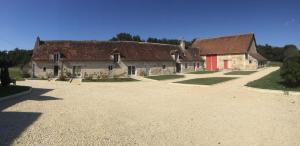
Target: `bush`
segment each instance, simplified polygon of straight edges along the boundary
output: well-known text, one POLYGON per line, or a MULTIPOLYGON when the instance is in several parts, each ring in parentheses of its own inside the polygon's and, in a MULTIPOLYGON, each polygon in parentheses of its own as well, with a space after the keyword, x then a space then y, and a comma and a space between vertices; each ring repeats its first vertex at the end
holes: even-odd
POLYGON ((10 62, 5 60, 0 60, 0 71, 1 69, 0 74, 1 86, 4 86, 5 87, 9 85, 11 81, 11 79, 9 75, 9 72, 8 67, 10 66, 10 62))
POLYGON ((300 86, 300 61, 299 57, 295 56, 296 57, 289 57, 285 59, 282 66, 280 70, 280 74, 287 86, 300 86))

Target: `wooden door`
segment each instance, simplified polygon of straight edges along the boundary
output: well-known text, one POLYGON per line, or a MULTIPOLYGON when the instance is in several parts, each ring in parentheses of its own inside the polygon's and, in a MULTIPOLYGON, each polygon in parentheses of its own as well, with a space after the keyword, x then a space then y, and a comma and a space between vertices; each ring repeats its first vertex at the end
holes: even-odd
POLYGON ((224 69, 228 69, 228 60, 224 60, 224 69))

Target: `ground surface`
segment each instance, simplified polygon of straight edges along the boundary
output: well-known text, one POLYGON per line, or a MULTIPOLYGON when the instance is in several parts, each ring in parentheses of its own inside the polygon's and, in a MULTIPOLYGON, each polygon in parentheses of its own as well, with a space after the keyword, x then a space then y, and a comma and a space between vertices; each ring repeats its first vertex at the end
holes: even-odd
POLYGON ((216 73, 218 71, 197 71, 189 73, 190 74, 205 74, 216 73))
MULTIPOLYGON (((30 85, 35 88, 30 96, 0 103, 0 145, 10 144, 15 145, 115 145, 222 145, 262 145, 295 146, 300 144, 300 96, 296 95, 285 96, 281 93, 265 93, 253 91, 242 85, 250 81, 257 79, 279 68, 268 68, 253 74, 223 83, 210 86, 201 86, 178 84, 173 81, 158 81, 147 79, 137 82, 111 83, 81 83, 81 85, 64 82, 32 81, 19 82, 19 84, 30 85)), ((224 76, 222 72, 210 74, 186 76, 183 80, 199 77, 224 76)))
POLYGON ((300 87, 292 87, 292 88, 287 86, 282 82, 285 81, 281 78, 280 74, 280 70, 276 70, 278 71, 273 72, 266 76, 262 78, 251 82, 247 84, 247 86, 259 88, 266 89, 279 90, 296 91, 300 92, 300 87))
POLYGON ((102 79, 88 80, 84 79, 81 81, 86 82, 127 82, 134 81, 138 81, 138 80, 130 78, 111 78, 109 79, 102 79))

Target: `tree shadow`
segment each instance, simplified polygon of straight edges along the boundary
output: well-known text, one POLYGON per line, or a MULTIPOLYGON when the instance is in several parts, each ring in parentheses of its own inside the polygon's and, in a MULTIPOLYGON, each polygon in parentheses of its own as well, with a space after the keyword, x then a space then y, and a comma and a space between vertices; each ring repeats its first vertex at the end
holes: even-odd
POLYGON ((6 100, 0 102, 0 145, 11 145, 16 138, 32 124, 42 115, 42 113, 34 112, 2 112, 6 109, 14 105, 24 101, 29 100, 42 101, 40 102, 51 100, 62 100, 59 98, 48 96, 44 96, 42 95, 46 93, 52 91, 52 89, 51 89, 32 88, 32 93, 28 95, 6 100))

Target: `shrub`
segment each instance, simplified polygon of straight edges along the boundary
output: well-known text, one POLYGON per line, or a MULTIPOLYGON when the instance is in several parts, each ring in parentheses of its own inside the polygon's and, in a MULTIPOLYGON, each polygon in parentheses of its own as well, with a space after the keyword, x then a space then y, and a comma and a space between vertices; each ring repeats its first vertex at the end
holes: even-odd
POLYGON ((285 59, 282 66, 280 70, 280 74, 284 81, 287 86, 299 86, 300 84, 300 61, 299 57, 295 56, 293 57, 289 57, 285 59))
POLYGON ((11 62, 6 60, 1 59, 0 62, 0 71, 1 69, 0 74, 1 86, 5 86, 4 87, 9 85, 11 81, 11 79, 9 75, 9 72, 8 68, 11 64, 11 62))

